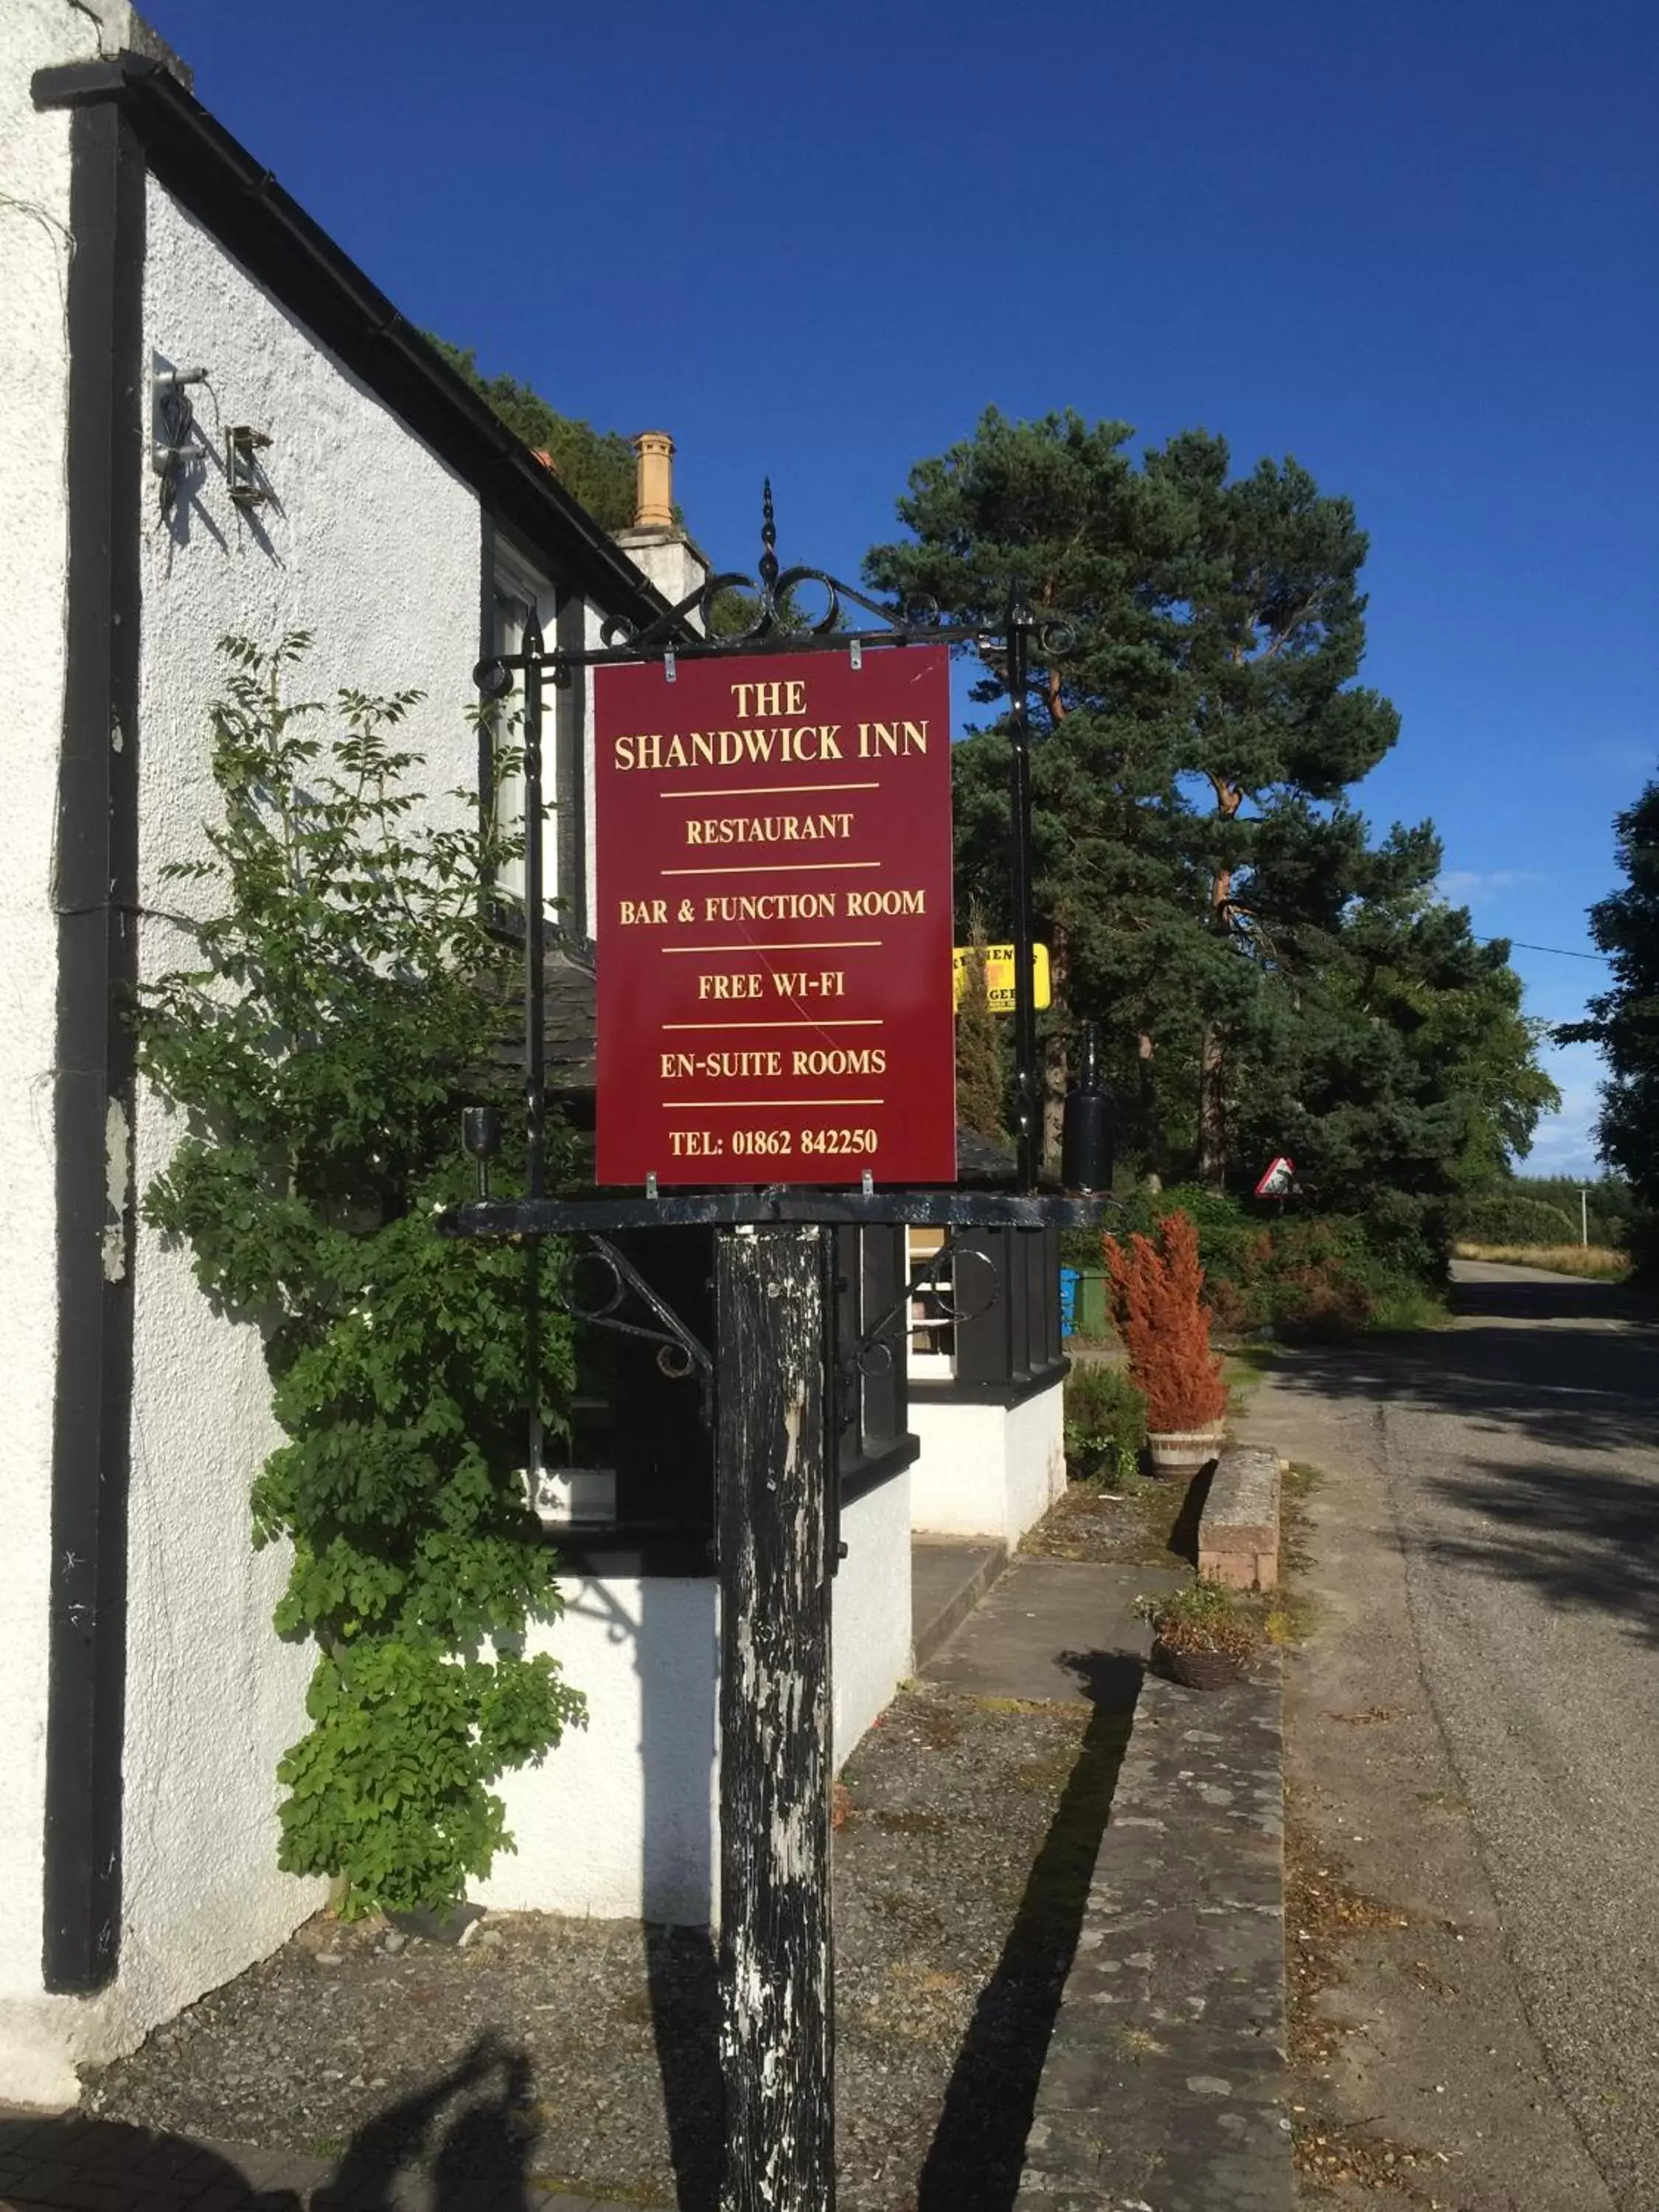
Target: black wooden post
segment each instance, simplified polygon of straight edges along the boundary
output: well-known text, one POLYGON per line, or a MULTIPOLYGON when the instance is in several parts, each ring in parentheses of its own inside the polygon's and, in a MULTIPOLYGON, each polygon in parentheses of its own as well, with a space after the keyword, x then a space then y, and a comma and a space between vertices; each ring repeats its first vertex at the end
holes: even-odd
POLYGON ((1032 967, 1035 931, 1033 910, 1027 617, 1016 594, 1008 615, 1007 682, 1011 707, 1010 878, 1015 974, 1015 1106, 1019 1185, 1024 1192, 1036 1189, 1042 1159, 1042 1094, 1037 1060, 1037 1040, 1032 967))
POLYGON ((831 1540, 827 1352, 834 1231, 817 1225, 723 1227, 715 1232, 715 1340, 720 1347, 716 1425, 717 1521, 720 1604, 720 1947, 727 2147, 722 2212, 833 2212, 835 2193, 830 1858, 832 1772, 830 1645, 831 1540))

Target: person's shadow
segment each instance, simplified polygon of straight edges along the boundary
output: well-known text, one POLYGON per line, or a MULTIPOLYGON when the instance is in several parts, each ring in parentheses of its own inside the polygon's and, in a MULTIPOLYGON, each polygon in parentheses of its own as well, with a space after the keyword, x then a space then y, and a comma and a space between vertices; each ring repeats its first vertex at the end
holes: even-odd
POLYGON ((249 2212, 365 2212, 418 2200, 428 2212, 530 2212, 527 2166, 535 2139, 531 2064, 526 2052, 486 2032, 455 2067, 364 2124, 351 2138, 333 2174, 307 2193, 268 2167, 263 2189, 218 2152, 191 2139, 85 2115, 0 2115, 0 2199, 40 2207, 111 2202, 124 2190, 147 2203, 211 2202, 249 2212))
POLYGON ((335 2175, 312 2198, 313 2212, 355 2212, 392 2197, 400 2174, 428 2174, 430 2212, 468 2212, 488 2206, 490 2212, 528 2212, 527 2166, 534 2139, 531 2063, 526 2053, 485 2031, 455 2068, 362 2125, 349 2142, 335 2175), (459 2105, 441 2130, 445 2110, 459 2105))

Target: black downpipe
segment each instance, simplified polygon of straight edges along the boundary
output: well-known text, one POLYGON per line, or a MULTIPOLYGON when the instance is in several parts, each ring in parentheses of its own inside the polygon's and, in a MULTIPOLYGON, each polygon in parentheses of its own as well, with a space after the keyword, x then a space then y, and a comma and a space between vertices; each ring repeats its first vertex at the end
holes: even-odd
POLYGON ((145 251, 145 166, 136 137, 113 104, 77 108, 71 119, 70 221, 74 247, 68 280, 69 399, 65 702, 52 894, 58 921, 58 977, 54 1085, 58 1288, 45 1793, 43 1977, 48 1991, 81 1995, 106 1985, 118 1968, 122 1898, 122 1784, 126 1658, 127 1527, 133 1340, 131 1168, 134 1047, 127 1015, 137 973, 139 578, 144 395, 141 293, 145 251))

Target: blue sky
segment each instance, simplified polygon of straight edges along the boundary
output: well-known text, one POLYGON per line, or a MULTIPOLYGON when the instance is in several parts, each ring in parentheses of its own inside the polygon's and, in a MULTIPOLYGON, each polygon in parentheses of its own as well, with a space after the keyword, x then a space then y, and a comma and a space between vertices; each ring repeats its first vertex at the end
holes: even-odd
MULTIPOLYGON (((1613 884, 1612 817, 1659 768, 1659 556, 1654 526, 1659 434, 1659 13, 1648 0, 1396 0, 1392 7, 1051 0, 992 8, 982 0, 846 0, 835 10, 635 4, 625 10, 304 0, 151 0, 147 13, 197 70, 198 94, 410 314, 605 428, 666 428, 678 444, 677 491, 694 532, 722 567, 753 559, 762 475, 777 487, 782 555, 855 574, 914 461, 968 434, 985 404, 1022 416, 1064 406, 1128 421, 1149 441, 1198 422, 1227 435, 1239 465, 1288 452, 1354 502, 1371 538, 1369 678, 1403 710, 1401 743, 1359 793, 1374 823, 1432 815, 1445 838, 1447 885, 1483 932, 1588 951, 1584 908, 1613 884)), ((1557 1172, 1589 1166, 1595 1065, 1582 1048, 1551 1054, 1566 1110, 1542 1129, 1532 1164, 1557 1172)), ((1604 973, 1593 961, 1516 950, 1532 1012, 1567 1019, 1604 973)))

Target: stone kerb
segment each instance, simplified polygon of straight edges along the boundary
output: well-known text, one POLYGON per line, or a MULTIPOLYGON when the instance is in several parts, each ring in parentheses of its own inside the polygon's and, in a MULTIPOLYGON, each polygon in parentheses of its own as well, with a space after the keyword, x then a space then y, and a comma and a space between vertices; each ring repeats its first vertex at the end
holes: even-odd
POLYGON ((1234 1448, 1224 1451, 1218 1461, 1200 1521, 1199 1568, 1201 1575, 1235 1588, 1271 1589, 1278 1584, 1280 1462, 1272 1451, 1256 1448, 1234 1448))
POLYGON ((1014 2212, 1291 2212, 1295 2198, 1285 2035, 1281 1690, 1278 1655, 1267 1654, 1251 1679, 1212 1692, 1194 1692, 1149 1675, 1143 1686, 1042 2074, 1014 2212))

